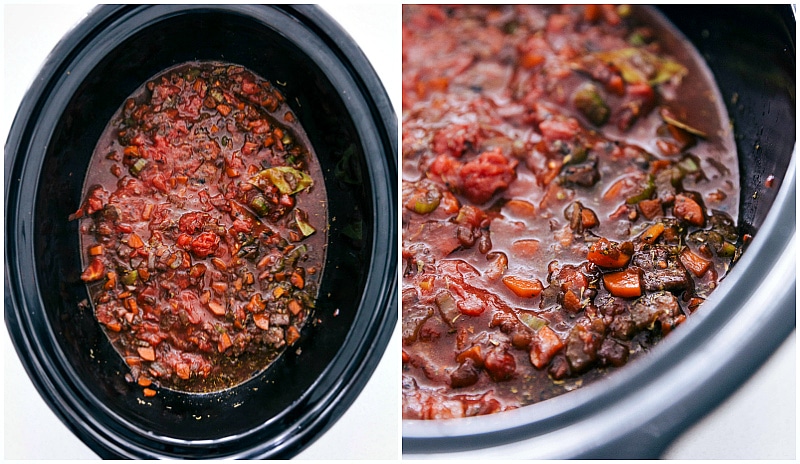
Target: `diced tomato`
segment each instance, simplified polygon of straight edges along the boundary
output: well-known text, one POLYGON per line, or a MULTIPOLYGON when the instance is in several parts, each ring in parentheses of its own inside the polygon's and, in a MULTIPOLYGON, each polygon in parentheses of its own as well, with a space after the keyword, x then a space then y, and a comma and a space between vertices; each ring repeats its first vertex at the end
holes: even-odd
POLYGON ((214 253, 217 249, 221 240, 218 235, 212 232, 204 232, 192 240, 190 245, 192 253, 199 258, 204 258, 214 253))
POLYGON ((569 118, 567 119, 547 119, 539 123, 539 129, 546 141, 551 142, 558 140, 572 140, 581 128, 577 120, 573 118, 569 118))
POLYGON ((491 151, 481 153, 477 158, 464 164, 459 173, 464 195, 471 201, 478 204, 486 203, 496 192, 506 189, 516 176, 517 160, 509 160, 502 154, 501 149, 497 148, 491 151))

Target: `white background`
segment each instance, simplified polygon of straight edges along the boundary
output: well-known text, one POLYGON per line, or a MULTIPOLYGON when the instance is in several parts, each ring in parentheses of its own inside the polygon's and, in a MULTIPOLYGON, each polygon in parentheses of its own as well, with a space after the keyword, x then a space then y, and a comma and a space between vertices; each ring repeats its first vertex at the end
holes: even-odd
MULTIPOLYGON (((794 333, 764 367, 730 399, 678 439, 663 457, 672 459, 796 459, 796 337, 794 333)), ((394 336, 374 375, 351 408, 332 428, 298 456, 299 459, 398 459, 400 455, 400 337, 394 336)), ((99 458, 64 426, 42 400, 28 378, 11 344, 7 330, 3 328, 1 336, 3 355, 4 459, 95 459, 99 458)), ((3 116, 0 130, 4 141, 21 99, 47 56, 62 36, 83 18, 93 5, 86 4, 63 4, 59 5, 3 5, 3 116)), ((395 109, 400 112, 401 47, 400 4, 389 2, 358 4, 327 1, 321 4, 350 34, 363 49, 388 89, 395 109)))

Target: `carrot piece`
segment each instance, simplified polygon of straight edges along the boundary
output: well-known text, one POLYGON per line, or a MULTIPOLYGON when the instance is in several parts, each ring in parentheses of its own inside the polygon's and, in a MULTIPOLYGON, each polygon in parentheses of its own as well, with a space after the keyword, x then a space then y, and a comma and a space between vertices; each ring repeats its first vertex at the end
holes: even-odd
POLYGON ((139 377, 137 381, 137 385, 144 387, 149 387, 152 383, 152 382, 149 378, 145 377, 139 377))
POLYGON ((157 392, 154 390, 150 388, 144 388, 143 391, 144 396, 147 397, 151 397, 155 396, 157 392))
POLYGON ((612 295, 625 298, 633 298, 641 296, 642 292, 642 271, 638 268, 632 267, 622 271, 614 272, 603 275, 603 282, 605 287, 612 295))
POLYGON ((456 362, 462 363, 468 359, 472 359, 475 363, 476 366, 483 366, 484 362, 484 359, 482 355, 480 345, 475 345, 470 348, 458 354, 456 358, 456 362))
POLYGON ((622 193, 627 186, 630 180, 623 178, 614 182, 606 191, 603 195, 603 200, 610 201, 618 198, 622 196, 622 193))
POLYGON ((659 222, 649 227, 642 236, 641 239, 646 243, 652 245, 659 237, 663 233, 665 229, 665 225, 659 222))
POLYGON ((513 276, 506 276, 502 278, 502 282, 515 294, 520 297, 527 298, 537 296, 543 291, 543 284, 537 279, 525 279, 513 276))
POLYGON ((223 332, 220 337, 218 344, 218 348, 220 352, 224 352, 226 350, 231 346, 232 346, 232 342, 227 332, 223 332))
POLYGON ((601 15, 600 6, 596 4, 587 4, 584 8, 584 13, 583 17, 586 22, 594 22, 598 20, 601 15))
POLYGON ((599 220, 594 212, 591 209, 585 208, 580 211, 581 217, 581 224, 584 229, 589 229, 595 227, 599 224, 599 220))
POLYGON ((600 238, 599 240, 591 245, 587 256, 587 260, 601 267, 608 268, 616 268, 625 267, 631 258, 631 254, 628 249, 633 247, 627 241, 620 244, 610 241, 604 238, 600 238))
POLYGON ((504 210, 508 210, 512 215, 523 218, 531 218, 535 217, 535 206, 531 203, 525 200, 513 199, 507 202, 503 207, 504 210))
POLYGON ((253 321, 257 327, 263 330, 269 330, 269 318, 267 314, 261 313, 255 313, 253 316, 253 321))
POLYGON ((217 111, 224 116, 226 116, 230 113, 231 109, 231 107, 227 105, 223 104, 220 104, 216 106, 217 111))
POLYGON ((108 272, 106 275, 107 282, 103 285, 105 290, 109 290, 113 288, 116 284, 116 273, 114 272, 108 272))
POLYGON ((289 326, 286 331, 286 341, 288 346, 291 346, 299 339, 300 335, 298 329, 293 326, 289 326))
POLYGON ((144 246, 144 243, 140 237, 135 233, 131 233, 128 240, 128 244, 130 247, 135 249, 140 248, 144 246))
POLYGON ((97 256, 103 254, 104 248, 102 245, 98 244, 91 246, 88 249, 88 254, 91 256, 97 256))
POLYGON ((540 54, 530 52, 523 55, 520 60, 520 64, 523 68, 530 69, 535 67, 541 64, 545 61, 545 57, 540 54))
POLYGON ((522 239, 515 241, 512 245, 511 250, 514 256, 518 258, 527 259, 532 259, 536 254, 539 249, 539 240, 533 239, 522 239))
POLYGON ((679 255, 682 264, 696 276, 701 277, 710 269, 712 262, 700 256, 686 247, 679 255))
POLYGON ((449 86, 449 79, 445 77, 436 77, 428 80, 428 89, 436 91, 445 91, 449 86))
POLYGON ((211 285, 212 289, 219 294, 224 294, 228 287, 228 285, 226 282, 218 281, 214 281, 211 285))
POLYGON ((188 380, 190 377, 191 373, 191 369, 189 364, 184 363, 180 363, 176 365, 176 373, 180 379, 188 380))
POLYGON ((226 312, 225 309, 224 305, 220 304, 219 302, 212 300, 208 302, 208 306, 212 313, 218 316, 224 316, 226 312))
POLYGON ((139 355, 143 360, 148 361, 155 361, 156 357, 155 356, 155 351, 153 347, 138 347, 137 350, 139 355))
POLYGON ((625 92, 625 85, 624 81, 620 75, 615 74, 611 76, 606 85, 607 90, 612 93, 619 96, 623 96, 625 92))
POLYGON ((288 308, 291 313, 296 316, 298 314, 299 314, 302 309, 302 305, 301 304, 298 300, 294 299, 288 303, 288 308))
POLYGON ((108 329, 114 332, 120 332, 122 328, 120 323, 115 321, 113 322, 109 322, 106 326, 108 329))

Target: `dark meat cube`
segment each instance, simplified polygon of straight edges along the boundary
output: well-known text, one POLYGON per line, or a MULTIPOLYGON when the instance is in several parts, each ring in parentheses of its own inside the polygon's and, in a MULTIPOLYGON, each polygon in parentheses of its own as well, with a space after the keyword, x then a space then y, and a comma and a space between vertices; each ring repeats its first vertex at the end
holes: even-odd
POLYGON ((657 322, 666 327, 673 327, 682 316, 682 311, 676 297, 672 294, 668 292, 657 292, 659 293, 648 294, 634 302, 629 309, 632 320, 638 329, 643 329, 650 330, 654 329, 657 322))
POLYGON ((641 268, 644 272, 643 278, 645 291, 651 292, 667 290, 674 292, 680 292, 692 288, 693 281, 677 255, 672 254, 667 247, 655 246, 633 255, 631 265, 641 268))

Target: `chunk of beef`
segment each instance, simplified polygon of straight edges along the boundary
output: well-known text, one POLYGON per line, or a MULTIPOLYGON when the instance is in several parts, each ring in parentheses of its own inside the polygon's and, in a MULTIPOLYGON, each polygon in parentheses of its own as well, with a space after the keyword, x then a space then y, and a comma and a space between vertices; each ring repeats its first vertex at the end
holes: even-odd
POLYGON ((645 295, 634 302, 629 309, 631 319, 638 330, 650 330, 654 329, 657 322, 660 323, 662 331, 666 328, 671 328, 683 319, 683 314, 677 298, 671 293, 664 291, 645 295))
POLYGON ((567 339, 565 353, 571 369, 575 373, 581 372, 589 368, 598 358, 598 352, 604 339, 604 327, 598 319, 589 323, 579 323, 574 326, 570 332, 567 339))
POLYGON ((641 268, 644 272, 643 277, 645 291, 652 292, 667 290, 678 293, 693 288, 693 282, 689 274, 681 262, 678 255, 671 253, 670 248, 663 246, 654 246, 635 253, 631 261, 631 265, 641 268))

